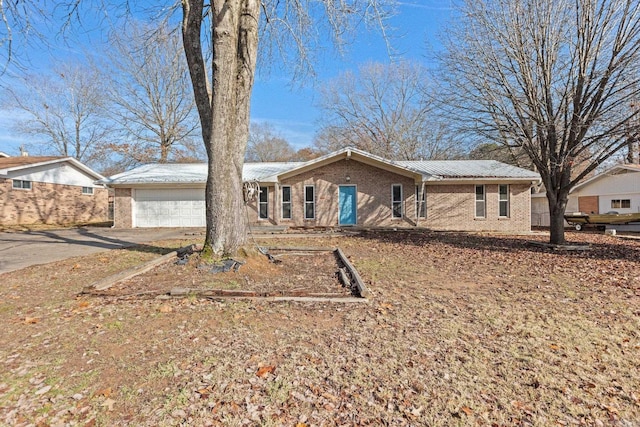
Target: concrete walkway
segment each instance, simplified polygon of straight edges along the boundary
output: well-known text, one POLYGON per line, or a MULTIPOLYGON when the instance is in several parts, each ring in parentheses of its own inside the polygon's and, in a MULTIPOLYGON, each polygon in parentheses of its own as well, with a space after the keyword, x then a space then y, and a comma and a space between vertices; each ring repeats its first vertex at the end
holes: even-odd
POLYGON ((115 249, 125 248, 148 242, 170 239, 192 239, 197 243, 204 239, 204 229, 182 228, 135 229, 117 229, 98 227, 83 227, 66 229, 5 232, 0 232, 0 274, 25 268, 33 265, 44 264, 73 257, 115 249))

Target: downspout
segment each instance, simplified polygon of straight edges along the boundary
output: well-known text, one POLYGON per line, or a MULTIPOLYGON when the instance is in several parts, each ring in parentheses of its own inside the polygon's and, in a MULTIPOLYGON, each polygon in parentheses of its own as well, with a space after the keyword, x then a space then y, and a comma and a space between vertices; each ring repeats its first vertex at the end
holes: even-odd
POLYGON ((420 216, 420 212, 423 207, 423 205, 425 208, 425 218, 426 216, 426 206, 424 206, 426 202, 424 195, 425 196, 426 185, 425 181, 422 181, 421 185, 421 189, 419 193, 419 200, 417 204, 418 208, 416 212, 416 223, 415 227, 417 228, 419 225, 420 216))
POLYGON ((281 213, 282 206, 279 200, 279 197, 281 193, 280 190, 280 186, 279 182, 276 182, 274 188, 275 189, 274 200, 275 205, 274 208, 274 221, 276 225, 280 225, 280 219, 282 218, 281 213))

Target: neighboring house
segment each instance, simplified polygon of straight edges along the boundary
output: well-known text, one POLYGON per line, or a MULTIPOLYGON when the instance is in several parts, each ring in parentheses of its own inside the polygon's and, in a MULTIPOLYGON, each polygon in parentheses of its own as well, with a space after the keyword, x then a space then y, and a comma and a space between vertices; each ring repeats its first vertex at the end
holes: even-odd
POLYGON ((108 208, 108 189, 103 185, 94 183, 105 178, 73 158, 65 157, 20 156, 18 157, 0 157, 0 225, 18 225, 42 223, 51 224, 65 224, 83 222, 98 222, 107 220, 108 208))
POLYGON ((3 158, 10 157, 9 155, 3 152, 0 152, 0 158, 3 158))
MULTIPOLYGON (((270 225, 301 227, 363 226, 368 227, 424 227, 443 230, 530 232, 530 188, 541 179, 537 173, 494 161, 390 161, 356 149, 344 149, 307 162, 265 163, 245 163, 243 173, 246 189, 252 189, 257 197, 247 204, 247 213, 238 211, 238 215, 248 215, 251 226, 270 225)), ((115 189, 115 208, 114 227, 154 227, 205 226, 204 190, 207 170, 206 164, 150 164, 110 177, 102 182, 115 189)))
MULTIPOLYGON (((601 214, 613 211, 620 213, 635 213, 640 212, 640 165, 622 164, 613 167, 580 183, 573 188, 570 194, 566 209, 567 213, 579 212, 601 214)), ((532 226, 549 226, 549 209, 546 195, 543 191, 532 195, 532 226)))

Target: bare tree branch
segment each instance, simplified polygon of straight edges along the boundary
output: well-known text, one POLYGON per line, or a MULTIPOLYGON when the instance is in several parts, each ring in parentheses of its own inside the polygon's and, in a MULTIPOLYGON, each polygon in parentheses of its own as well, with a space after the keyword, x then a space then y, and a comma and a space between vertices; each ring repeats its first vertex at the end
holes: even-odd
POLYGON ((446 52, 441 58, 445 67, 442 79, 448 86, 451 95, 450 114, 459 118, 460 129, 478 137, 523 150, 529 157, 539 172, 546 187, 552 216, 551 241, 557 243, 564 241, 563 216, 569 192, 576 184, 625 145, 629 126, 636 122, 638 112, 629 106, 639 96, 640 62, 640 3, 636 0, 467 0, 446 42, 446 52))
MULTIPOLYGON (((196 110, 181 42, 179 35, 172 31, 165 25, 150 27, 132 21, 126 30, 111 37, 110 42, 113 50, 107 53, 108 62, 104 62, 97 66, 108 83, 105 94, 110 104, 109 115, 120 127, 119 136, 120 141, 112 145, 115 150, 126 156, 139 157, 143 153, 148 155, 139 160, 144 162, 155 161, 163 163, 172 160, 179 160, 183 154, 179 147, 191 146, 192 138, 198 133, 199 125, 196 116, 196 110)), ((196 153, 191 153, 190 158, 198 157, 196 153)))
MULTIPOLYGON (((52 75, 30 75, 23 77, 15 89, 6 89, 7 101, 4 107, 21 111, 28 117, 18 122, 15 129, 20 133, 42 139, 46 152, 64 156, 70 156, 84 162, 92 162, 95 149, 107 141, 110 130, 102 115, 104 104, 102 80, 97 77, 89 67, 77 65, 64 64, 57 67, 52 75)), ((42 147, 34 146, 37 151, 42 151, 42 147)))
POLYGON ((434 107, 433 94, 429 87, 426 69, 416 64, 402 63, 387 65, 372 63, 360 67, 358 75, 348 72, 343 74, 321 89, 321 108, 324 114, 321 129, 316 138, 316 146, 324 151, 331 151, 348 146, 354 146, 381 156, 394 159, 440 159, 457 157, 463 151, 447 134, 445 126, 434 118, 434 107))

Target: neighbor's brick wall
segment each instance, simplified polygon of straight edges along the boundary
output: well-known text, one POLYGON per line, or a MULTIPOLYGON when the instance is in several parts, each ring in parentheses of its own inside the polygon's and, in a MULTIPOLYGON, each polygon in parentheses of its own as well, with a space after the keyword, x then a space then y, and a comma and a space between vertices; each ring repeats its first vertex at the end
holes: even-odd
POLYGON ((94 195, 82 195, 82 187, 38 182, 32 182, 32 190, 12 189, 12 179, 0 179, 0 220, 3 225, 34 224, 40 223, 51 224, 67 224, 83 222, 102 222, 108 220, 108 190, 103 188, 94 188, 94 195))
POLYGON ((115 188, 114 193, 114 228, 130 228, 133 226, 132 221, 132 188, 115 188))
POLYGON ((475 184, 462 184, 460 185, 428 185, 426 190, 427 218, 421 220, 418 225, 439 230, 480 231, 526 232, 531 230, 530 188, 529 184, 509 184, 510 197, 509 216, 505 218, 499 218, 499 197, 497 184, 485 184, 486 218, 475 218, 475 184))
POLYGON ((588 213, 592 213, 599 214, 599 196, 578 196, 578 208, 580 212, 588 213))

